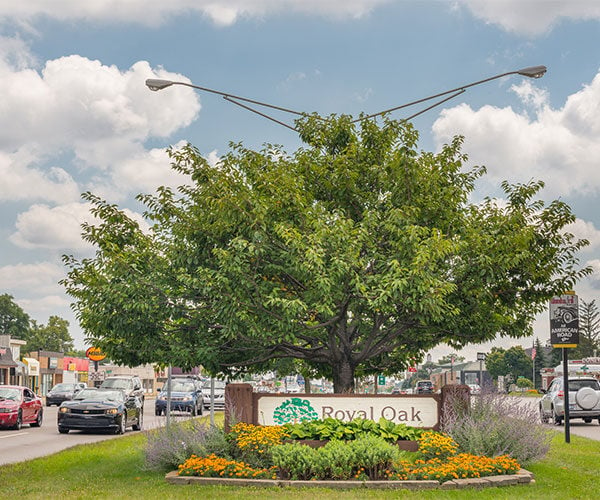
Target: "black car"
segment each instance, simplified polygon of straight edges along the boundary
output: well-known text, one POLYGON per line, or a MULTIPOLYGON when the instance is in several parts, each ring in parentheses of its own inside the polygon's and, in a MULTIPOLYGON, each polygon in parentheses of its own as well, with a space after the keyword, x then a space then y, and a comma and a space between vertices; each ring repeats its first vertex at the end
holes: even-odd
POLYGON ((59 406, 63 401, 72 400, 74 396, 86 386, 84 383, 59 383, 52 388, 45 397, 45 403, 47 407, 54 405, 59 406))
POLYGON ((428 380, 422 380, 417 382, 416 387, 416 394, 430 394, 434 392, 434 385, 432 381, 428 380))
POLYGON ((123 434, 128 426, 135 430, 141 430, 143 419, 143 404, 138 396, 128 396, 121 390, 87 388, 78 393, 73 400, 62 403, 59 408, 57 421, 59 433, 65 434, 72 430, 105 430, 112 431, 117 434, 123 434))

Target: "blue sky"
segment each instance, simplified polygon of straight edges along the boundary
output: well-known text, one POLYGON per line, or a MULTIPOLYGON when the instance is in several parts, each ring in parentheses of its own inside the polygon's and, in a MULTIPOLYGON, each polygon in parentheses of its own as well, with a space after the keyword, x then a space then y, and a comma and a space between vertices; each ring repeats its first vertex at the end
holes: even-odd
MULTIPOLYGON (((0 237, 0 293, 9 293, 34 320, 45 324, 51 314, 69 319, 77 347, 84 348, 84 337, 69 307, 69 299, 57 282, 64 276, 61 254, 91 255, 91 250, 80 238, 80 223, 93 220, 79 194, 89 190, 141 217, 133 196, 161 185, 178 185, 183 181, 170 171, 164 148, 190 141, 212 162, 227 151, 230 140, 258 148, 264 143, 281 144, 289 153, 301 145, 295 133, 214 96, 179 86, 152 93, 143 84, 148 77, 180 80, 301 111, 354 114, 375 112, 499 74, 534 65, 547 65, 548 73, 537 81, 513 75, 480 85, 415 120, 423 150, 437 150, 455 134, 466 135, 464 149, 473 164, 485 164, 489 172, 472 199, 500 195, 500 181, 545 180, 544 199, 562 198, 573 207, 578 221, 569 229, 592 243, 579 257, 596 271, 576 288, 581 300, 599 299, 600 204, 600 1, 507 0, 487 2, 472 0, 231 0, 163 1, 135 0, 83 2, 79 0, 0 2, 0 237)), ((540 315, 533 328, 542 342, 550 336, 547 315, 540 315)), ((531 345, 531 339, 498 339, 493 345, 531 345)), ((469 359, 492 344, 468 347, 463 354, 469 359)), ((434 359, 451 351, 442 345, 432 352, 434 359)), ((274 113, 278 119, 291 120, 290 116, 274 113)), ((410 112, 396 112, 393 117, 407 116, 410 112)))

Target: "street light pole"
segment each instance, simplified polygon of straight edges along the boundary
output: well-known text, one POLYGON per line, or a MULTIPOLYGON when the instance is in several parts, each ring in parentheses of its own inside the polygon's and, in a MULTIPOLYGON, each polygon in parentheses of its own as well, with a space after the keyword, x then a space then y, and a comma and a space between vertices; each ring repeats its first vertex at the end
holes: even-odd
MULTIPOLYGON (((376 117, 418 104, 439 98, 444 98, 403 119, 403 121, 408 121, 464 93, 468 88, 507 76, 516 74, 531 78, 541 78, 547 71, 546 66, 540 65, 520 69, 503 73, 461 86, 404 104, 358 118, 352 121, 356 122, 376 117)), ((247 104, 260 106, 300 116, 306 116, 308 113, 302 112, 225 92, 180 81, 174 81, 162 79, 147 79, 145 83, 148 88, 153 91, 159 91, 174 85, 186 86, 198 90, 218 95, 228 101, 256 114, 297 132, 296 128, 253 108, 247 104)))

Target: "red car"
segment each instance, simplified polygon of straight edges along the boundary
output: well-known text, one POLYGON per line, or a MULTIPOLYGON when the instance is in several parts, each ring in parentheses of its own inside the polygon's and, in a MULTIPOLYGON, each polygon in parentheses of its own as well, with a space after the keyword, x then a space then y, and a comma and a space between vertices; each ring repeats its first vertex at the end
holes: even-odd
POLYGON ((42 401, 33 391, 26 387, 22 386, 0 385, 0 427, 8 427, 17 430, 21 428, 22 424, 28 424, 33 427, 38 427, 42 425, 43 413, 43 408, 42 401))

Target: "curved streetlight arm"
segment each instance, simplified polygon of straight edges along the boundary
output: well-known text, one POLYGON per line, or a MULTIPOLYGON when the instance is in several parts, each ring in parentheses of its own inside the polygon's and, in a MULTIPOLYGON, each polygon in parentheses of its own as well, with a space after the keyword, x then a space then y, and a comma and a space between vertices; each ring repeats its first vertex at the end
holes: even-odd
MULTIPOLYGON (((352 121, 353 123, 378 116, 444 96, 449 96, 404 119, 405 121, 410 120, 419 115, 465 92, 467 88, 510 75, 517 74, 532 78, 539 78, 543 76, 547 70, 546 66, 534 66, 504 73, 471 83, 427 97, 362 117, 352 121)), ((249 103, 268 108, 301 116, 305 116, 305 113, 228 93, 184 82, 159 79, 147 79, 145 83, 148 88, 153 91, 157 91, 162 90, 173 85, 180 85, 222 96, 226 100, 292 130, 297 131, 297 129, 251 107, 242 103, 249 103)))
POLYGON ((153 91, 158 91, 173 85, 180 85, 215 94, 219 95, 229 100, 234 100, 247 102, 258 105, 281 111, 302 116, 304 113, 286 108, 251 99, 220 91, 184 82, 166 80, 156 79, 146 79, 146 86, 153 91))
POLYGON ((455 94, 405 119, 409 120, 420 114, 449 100, 461 94, 471 87, 510 75, 517 74, 532 78, 539 78, 543 76, 547 70, 546 66, 540 65, 503 73, 449 90, 427 97, 405 104, 391 108, 375 113, 359 118, 352 122, 360 121, 378 116, 417 104, 450 94, 455 94))

